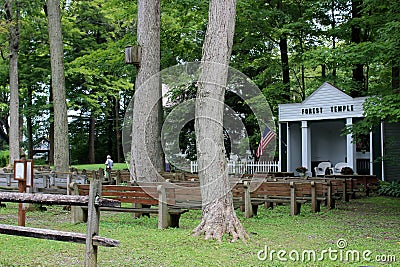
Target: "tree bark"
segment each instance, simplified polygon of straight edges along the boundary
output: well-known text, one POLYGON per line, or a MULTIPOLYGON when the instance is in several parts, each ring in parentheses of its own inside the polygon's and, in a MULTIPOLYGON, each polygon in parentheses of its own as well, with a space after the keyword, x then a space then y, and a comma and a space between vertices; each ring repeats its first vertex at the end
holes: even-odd
POLYGON ((7 24, 9 25, 10 39, 10 43, 9 47, 10 51, 9 72, 10 86, 10 105, 9 109, 10 117, 9 140, 9 147, 10 153, 9 158, 9 162, 12 166, 15 160, 19 159, 20 155, 20 145, 19 116, 19 95, 18 72, 18 53, 20 40, 19 17, 19 11, 18 6, 15 12, 16 14, 14 20, 13 0, 5 0, 5 8, 7 20, 7 24))
POLYGON ((203 49, 201 72, 198 84, 195 112, 195 122, 196 140, 202 200, 202 207, 203 215, 200 223, 193 231, 194 236, 204 234, 206 239, 216 239, 221 241, 224 234, 231 234, 233 240, 241 239, 245 240, 247 235, 233 208, 233 201, 227 172, 225 154, 223 130, 224 94, 228 76, 228 66, 232 48, 236 11, 236 0, 210 0, 208 24, 203 49))
MULTIPOLYGON (((285 94, 284 93, 284 98, 286 101, 290 101, 290 71, 289 66, 288 47, 287 38, 286 34, 282 34, 279 41, 279 45, 281 57, 282 75, 282 81, 285 94)), ((277 6, 278 10, 283 12, 283 5, 282 0, 279 0, 277 6)))
MULTIPOLYGON (((355 83, 355 85, 350 92, 351 97, 358 97, 364 95, 362 94, 365 80, 363 68, 363 64, 359 63, 357 63, 353 65, 352 78, 355 83)), ((351 41, 356 44, 362 43, 361 42, 361 27, 354 22, 351 28, 351 41)), ((362 0, 352 0, 352 18, 353 20, 361 17, 361 15, 362 9, 361 11, 362 0)))
POLYGON ((113 101, 114 101, 114 124, 116 135, 116 140, 115 145, 116 149, 112 151, 116 151, 116 162, 122 162, 121 157, 121 132, 119 118, 120 109, 120 105, 119 101, 120 101, 119 97, 115 97, 113 101))
POLYGON ((161 86, 159 73, 160 69, 160 0, 151 1, 143 0, 138 0, 138 19, 137 38, 138 44, 141 48, 141 61, 136 78, 133 110, 132 133, 130 168, 132 179, 138 181, 156 181, 158 176, 158 172, 165 169, 160 136, 163 114, 162 114, 161 91, 161 86))
MULTIPOLYGON (((49 132, 49 147, 48 164, 50 165, 54 165, 54 109, 53 105, 50 105, 49 110, 50 115, 49 132)), ((53 92, 50 88, 49 93, 49 103, 53 103, 53 92)))
POLYGON ((54 112, 54 167, 56 171, 65 172, 69 170, 69 145, 67 112, 66 95, 65 85, 63 49, 61 22, 60 0, 48 0, 47 3, 48 25, 50 48, 50 55, 52 79, 53 100, 54 112))
POLYGON ((90 164, 94 164, 95 162, 95 130, 96 120, 95 120, 93 112, 92 112, 89 123, 89 141, 88 148, 89 146, 88 153, 88 160, 90 164))

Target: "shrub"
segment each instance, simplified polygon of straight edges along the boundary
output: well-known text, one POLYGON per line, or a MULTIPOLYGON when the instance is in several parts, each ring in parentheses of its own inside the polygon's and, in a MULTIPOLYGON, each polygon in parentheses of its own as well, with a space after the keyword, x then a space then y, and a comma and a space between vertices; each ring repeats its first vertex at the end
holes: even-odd
POLYGON ((391 183, 389 182, 381 181, 380 184, 378 191, 378 194, 383 196, 400 197, 400 183, 398 182, 392 181, 391 183))
POLYGON ((300 173, 305 173, 308 169, 306 167, 300 166, 302 167, 298 167, 297 166, 296 171, 300 173))
POLYGON ((354 173, 353 169, 350 167, 343 167, 341 170, 341 174, 344 175, 353 175, 354 173))
POLYGON ((4 167, 8 165, 9 159, 9 152, 8 150, 6 151, 0 151, 0 167, 4 167))

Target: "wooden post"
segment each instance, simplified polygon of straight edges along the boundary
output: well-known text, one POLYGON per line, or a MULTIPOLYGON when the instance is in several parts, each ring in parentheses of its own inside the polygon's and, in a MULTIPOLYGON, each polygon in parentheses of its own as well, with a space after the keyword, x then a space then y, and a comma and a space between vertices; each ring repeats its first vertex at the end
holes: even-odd
POLYGON ((320 211, 319 206, 317 203, 316 186, 317 186, 315 182, 316 181, 311 181, 311 197, 312 211, 314 212, 318 212, 320 211))
POLYGON ((298 204, 296 200, 295 184, 294 182, 290 182, 290 206, 291 208, 290 213, 293 217, 293 215, 297 215, 299 213, 298 204))
POLYGON ((170 220, 168 210, 167 199, 166 194, 166 190, 164 186, 162 185, 158 185, 157 188, 158 193, 159 197, 158 217, 158 227, 159 229, 163 229, 168 228, 170 224, 170 220))
POLYGON ((335 202, 332 195, 332 185, 331 181, 327 181, 327 189, 328 187, 327 194, 327 207, 330 209, 335 208, 335 202))
POLYGON ((95 177, 90 183, 90 187, 88 208, 88 212, 87 235, 86 242, 85 263, 85 267, 97 267, 97 253, 98 249, 97 245, 93 245, 93 236, 98 235, 99 230, 100 208, 96 203, 101 196, 101 189, 102 189, 100 180, 95 177))
MULTIPOLYGON (((24 207, 23 203, 19 203, 18 206, 18 226, 25 226, 26 216, 26 211, 24 208, 24 207)), ((22 180, 18 180, 18 183, 19 193, 25 193, 26 187, 26 182, 22 180)))
POLYGON ((347 203, 349 200, 349 198, 347 192, 347 181, 345 177, 343 180, 343 198, 347 203))
POLYGON ((253 211, 251 203, 250 188, 249 182, 247 181, 245 181, 244 184, 244 193, 245 211, 245 216, 246 218, 250 218, 253 217, 253 211))
MULTIPOLYGON (((84 209, 80 206, 71 205, 71 222, 75 224, 78 223, 87 221, 87 213, 83 210, 84 209)), ((72 195, 78 195, 79 197, 79 192, 78 185, 76 182, 72 182, 68 187, 70 187, 72 195)))

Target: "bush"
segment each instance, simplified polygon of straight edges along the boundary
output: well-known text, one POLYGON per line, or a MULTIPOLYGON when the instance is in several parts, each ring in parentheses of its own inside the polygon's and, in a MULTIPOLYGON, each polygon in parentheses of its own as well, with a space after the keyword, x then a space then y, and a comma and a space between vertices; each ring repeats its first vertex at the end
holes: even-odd
POLYGON ((6 151, 0 151, 0 167, 4 167, 8 165, 9 159, 9 152, 8 150, 6 151))
POLYGON ((400 197, 400 183, 394 181, 390 183, 389 182, 381 181, 380 184, 380 186, 378 190, 378 194, 384 196, 396 197, 400 197))
POLYGON ((341 170, 341 174, 344 175, 353 175, 354 173, 353 169, 350 167, 343 167, 341 170))

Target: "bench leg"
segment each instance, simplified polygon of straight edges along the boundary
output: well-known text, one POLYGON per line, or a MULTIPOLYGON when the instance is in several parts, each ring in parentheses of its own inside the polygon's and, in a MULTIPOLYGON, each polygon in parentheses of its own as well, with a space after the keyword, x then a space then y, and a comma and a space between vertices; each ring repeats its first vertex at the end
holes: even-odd
POLYGON ((292 217, 294 215, 296 215, 300 214, 301 207, 301 203, 294 202, 294 205, 292 205, 291 209, 291 213, 292 217))
POLYGON ((253 215, 254 216, 256 216, 258 211, 258 205, 252 205, 253 215))
MULTIPOLYGON (((135 218, 140 218, 141 216, 145 216, 150 217, 150 214, 148 213, 138 212, 134 212, 133 211, 132 216, 135 220, 135 218)), ((152 205, 147 205, 135 203, 133 203, 133 208, 150 208, 151 206, 152 205)))
POLYGON ((312 210, 314 213, 319 212, 320 212, 320 209, 321 201, 315 200, 314 204, 313 202, 312 205, 312 210))
POLYGON ((87 222, 87 220, 88 214, 87 209, 83 209, 82 207, 76 206, 71 206, 71 222, 75 224, 83 222, 87 222))
POLYGON ((274 205, 273 202, 265 202, 264 207, 267 209, 273 209, 274 205))
POLYGON ((179 222, 181 215, 182 214, 169 214, 170 218, 170 225, 169 225, 170 227, 179 228, 179 222))

